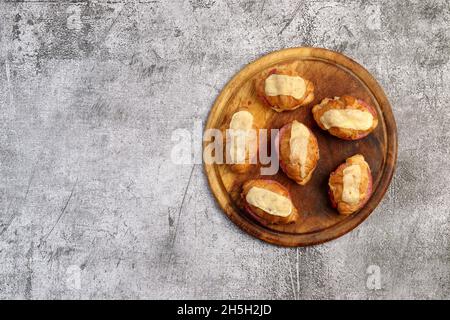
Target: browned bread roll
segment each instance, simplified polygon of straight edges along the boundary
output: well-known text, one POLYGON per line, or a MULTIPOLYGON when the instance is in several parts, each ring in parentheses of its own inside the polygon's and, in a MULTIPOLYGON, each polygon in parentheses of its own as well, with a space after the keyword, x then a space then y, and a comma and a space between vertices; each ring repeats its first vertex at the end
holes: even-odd
POLYGON ((314 119, 322 130, 327 130, 331 134, 342 139, 349 140, 355 140, 363 138, 372 132, 378 126, 378 117, 375 108, 361 100, 348 95, 340 97, 336 97, 333 99, 325 98, 319 105, 315 105, 312 110, 314 119))
POLYGON ((258 148, 258 127, 254 117, 248 108, 241 107, 228 118, 222 128, 224 152, 226 163, 230 164, 231 170, 237 173, 243 173, 247 172, 256 165, 258 148))
POLYGON ((334 171, 331 174, 329 180, 329 196, 333 207, 337 209, 340 214, 345 215, 349 215, 359 210, 366 204, 372 193, 372 177, 370 168, 362 155, 358 154, 349 158, 334 171))
POLYGON ((279 155, 280 165, 285 174, 299 184, 304 185, 310 180, 319 160, 319 149, 316 137, 308 127, 298 121, 294 120, 281 128, 279 134, 279 155))
POLYGON ((303 78, 295 69, 283 68, 280 67, 271 69, 264 72, 257 78, 255 84, 257 94, 263 102, 274 110, 278 112, 293 110, 311 103, 314 99, 314 86, 312 82, 303 78))
POLYGON ((243 185, 242 194, 241 194, 245 210, 256 220, 263 225, 278 224, 287 224, 295 222, 298 218, 298 214, 297 210, 292 202, 289 192, 284 186, 277 182, 272 180, 256 179, 258 180, 249 180, 243 185))

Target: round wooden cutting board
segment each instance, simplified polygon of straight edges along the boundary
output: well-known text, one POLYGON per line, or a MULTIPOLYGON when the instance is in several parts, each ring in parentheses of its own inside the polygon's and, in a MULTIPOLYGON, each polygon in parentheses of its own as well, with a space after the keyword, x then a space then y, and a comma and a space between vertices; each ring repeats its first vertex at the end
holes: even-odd
MULTIPOLYGON (((274 244, 286 246, 306 246, 325 242, 336 238, 350 231, 366 219, 382 199, 388 187, 394 172, 397 155, 397 136, 395 120, 389 103, 382 89, 368 71, 346 56, 329 50, 317 48, 291 48, 271 53, 246 66, 227 84, 217 99, 210 113, 205 129, 220 128, 231 114, 238 108, 243 106, 248 107, 263 129, 281 128, 285 124, 295 119, 307 125, 317 137, 320 151, 320 160, 311 180, 304 186, 298 185, 287 177, 280 169, 276 175, 262 177, 275 180, 288 188, 294 204, 300 212, 300 220, 294 224, 265 227, 254 220, 241 208, 240 194, 243 182, 261 177, 259 166, 245 174, 237 174, 231 171, 228 164, 205 164, 205 170, 213 193, 221 207, 230 219, 245 231, 260 239, 274 244), (339 139, 320 129, 313 120, 311 111, 312 107, 326 97, 341 96, 345 94, 355 96, 373 105, 378 113, 379 125, 368 137, 355 141, 346 141, 339 139), (315 100, 308 106, 280 113, 271 110, 258 99, 254 87, 254 80, 259 73, 278 64, 292 64, 301 75, 315 84, 315 100), (349 157, 358 153, 362 154, 370 166, 373 177, 373 193, 370 199, 362 209, 350 216, 343 216, 331 207, 328 197, 328 180, 330 173, 349 157)), ((204 142, 204 149, 210 142, 204 142)))

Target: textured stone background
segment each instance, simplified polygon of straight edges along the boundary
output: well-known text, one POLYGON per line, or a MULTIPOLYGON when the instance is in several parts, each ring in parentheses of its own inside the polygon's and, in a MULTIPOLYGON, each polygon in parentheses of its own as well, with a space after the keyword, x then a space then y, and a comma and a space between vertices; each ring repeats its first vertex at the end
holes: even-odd
POLYGON ((89 1, 68 2, 28 0, 0 2, 0 298, 297 298, 450 298, 450 156, 450 103, 450 5, 448 1, 236 1, 89 1), (340 51, 359 61, 379 80, 391 101, 397 121, 399 136, 398 170, 384 201, 363 225, 338 240, 311 248, 289 249, 268 245, 243 233, 225 217, 215 203, 200 165, 175 166, 170 160, 171 134, 177 127, 191 129, 196 118, 204 121, 220 89, 243 65, 273 50, 295 46, 318 46, 340 51), (380 266, 382 289, 370 290, 366 285, 368 266, 380 266))

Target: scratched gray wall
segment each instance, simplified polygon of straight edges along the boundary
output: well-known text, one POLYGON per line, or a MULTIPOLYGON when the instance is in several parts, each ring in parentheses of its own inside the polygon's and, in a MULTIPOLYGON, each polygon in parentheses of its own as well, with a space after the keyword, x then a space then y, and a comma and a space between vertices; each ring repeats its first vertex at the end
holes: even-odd
POLYGON ((450 5, 448 1, 236 1, 193 0, 189 1, 91 1, 67 2, 31 0, 0 2, 0 298, 288 298, 450 298, 450 156, 450 71, 450 5), (267 245, 243 233, 225 217, 215 203, 200 165, 175 165, 170 161, 171 133, 178 128, 192 129, 195 119, 204 121, 218 92, 238 69, 264 54, 280 48, 305 45, 324 47, 346 53, 368 68, 381 83, 391 101, 397 121, 399 136, 399 157, 396 175, 384 200, 365 223, 346 236, 326 244, 308 248, 288 249, 267 245), (367 282, 371 265, 380 267, 381 289, 377 290, 367 282))

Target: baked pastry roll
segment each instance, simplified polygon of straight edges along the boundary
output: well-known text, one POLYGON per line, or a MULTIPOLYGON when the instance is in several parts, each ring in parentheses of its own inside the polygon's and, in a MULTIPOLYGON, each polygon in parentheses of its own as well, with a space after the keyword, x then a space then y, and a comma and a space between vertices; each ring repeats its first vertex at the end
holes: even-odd
POLYGON ((294 180, 297 184, 304 185, 310 180, 319 160, 319 149, 316 137, 308 127, 295 120, 281 128, 279 134, 279 156, 280 166, 287 176, 294 180))
POLYGON ((298 212, 291 199, 289 192, 284 186, 277 182, 272 180, 256 179, 258 180, 249 180, 243 185, 242 194, 241 194, 245 210, 249 213, 248 214, 260 223, 264 225, 277 224, 287 224, 295 222, 298 218, 298 212))
POLYGON ((248 108, 241 107, 230 116, 225 126, 222 130, 224 139, 225 155, 226 163, 230 164, 231 170, 237 173, 244 173, 250 170, 257 162, 258 140, 258 129, 253 115, 248 108))
POLYGON ((376 109, 363 101, 351 96, 346 95, 341 97, 336 97, 332 99, 327 98, 322 100, 320 104, 314 106, 312 110, 313 116, 315 120, 321 129, 326 130, 331 134, 342 139, 349 140, 355 140, 363 138, 372 132, 378 126, 378 119, 376 109))
POLYGON ((274 110, 278 112, 293 110, 311 103, 314 99, 314 86, 312 82, 304 78, 295 70, 276 68, 271 69, 271 70, 263 72, 256 80, 255 84, 257 94, 263 102, 274 110))
POLYGON ((362 155, 358 154, 349 158, 334 171, 330 176, 328 186, 329 184, 329 196, 333 207, 337 209, 340 214, 345 215, 349 215, 359 210, 366 204, 372 193, 372 177, 370 168, 362 155))

